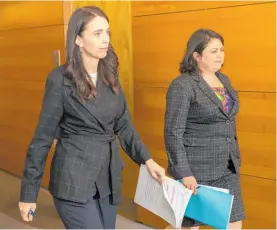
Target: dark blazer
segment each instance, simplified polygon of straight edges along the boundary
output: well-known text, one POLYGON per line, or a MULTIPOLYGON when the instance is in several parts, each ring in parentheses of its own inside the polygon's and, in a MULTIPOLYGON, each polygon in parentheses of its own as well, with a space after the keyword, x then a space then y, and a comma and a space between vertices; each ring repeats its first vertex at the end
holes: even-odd
POLYGON ((94 195, 95 189, 95 182, 101 169, 107 164, 109 170, 106 174, 111 175, 111 191, 114 205, 120 203, 121 177, 121 169, 122 163, 116 138, 117 135, 123 148, 134 161, 139 164, 143 163, 150 158, 150 155, 131 123, 130 117, 122 89, 117 95, 98 77, 96 88, 97 92, 96 98, 85 102, 82 102, 73 87, 70 80, 64 76, 65 66, 60 66, 51 72, 46 83, 45 94, 38 124, 33 138, 28 149, 22 181, 20 201, 25 202, 36 202, 47 156, 53 140, 55 137, 57 130, 59 130, 59 136, 55 152, 51 166, 49 189, 51 194, 56 197, 64 199, 83 203, 87 201, 94 195))
POLYGON ((168 89, 166 100, 165 127, 164 133, 166 149, 168 157, 168 173, 177 179, 193 175, 199 181, 208 181, 215 180, 221 177, 228 164, 229 158, 233 161, 236 171, 239 172, 240 164, 240 155, 237 138, 235 117, 238 112, 239 108, 238 94, 232 87, 228 78, 221 73, 216 73, 219 79, 227 89, 231 96, 234 102, 233 108, 228 114, 224 112, 221 101, 216 96, 210 87, 200 75, 196 74, 184 74, 173 80, 168 89))

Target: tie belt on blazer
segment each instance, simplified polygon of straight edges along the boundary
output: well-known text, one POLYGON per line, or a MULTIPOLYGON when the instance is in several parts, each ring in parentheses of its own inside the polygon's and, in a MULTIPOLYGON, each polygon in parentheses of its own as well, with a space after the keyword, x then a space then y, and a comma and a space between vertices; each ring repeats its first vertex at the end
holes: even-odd
POLYGON ((63 138, 68 138, 74 140, 81 140, 81 141, 93 143, 93 142, 97 143, 110 144, 110 167, 109 165, 110 170, 111 186, 112 198, 112 202, 115 206, 116 205, 120 204, 121 200, 121 162, 120 152, 116 141, 116 136, 113 134, 91 134, 90 136, 86 135, 75 135, 69 134, 71 135, 61 133, 60 137, 63 138))
POLYGON ((80 140, 85 142, 94 143, 101 143, 106 144, 104 143, 109 143, 113 142, 116 138, 117 137, 113 134, 93 134, 93 133, 89 135, 88 134, 84 135, 80 134, 68 134, 61 132, 60 134, 60 138, 65 138, 69 139, 80 140))

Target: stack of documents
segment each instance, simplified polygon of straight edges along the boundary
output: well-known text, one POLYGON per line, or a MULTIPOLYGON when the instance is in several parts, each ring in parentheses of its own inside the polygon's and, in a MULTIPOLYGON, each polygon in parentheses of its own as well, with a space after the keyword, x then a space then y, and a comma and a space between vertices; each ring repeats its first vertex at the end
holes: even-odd
POLYGON ((161 184, 154 179, 149 173, 145 165, 141 165, 139 177, 134 202, 162 218, 176 228, 181 228, 182 221, 184 216, 197 220, 205 224, 218 229, 228 229, 229 222, 233 201, 233 195, 230 195, 228 190, 224 189, 201 185, 198 184, 197 195, 192 195, 192 192, 186 188, 179 182, 167 177, 165 181, 161 184))
POLYGON ((136 192, 134 201, 141 206, 164 219, 170 224, 177 228, 181 228, 181 226, 185 211, 191 196, 192 192, 177 181, 170 178, 167 178, 165 182, 161 184, 154 179, 149 173, 145 165, 141 165, 139 177, 136 192))

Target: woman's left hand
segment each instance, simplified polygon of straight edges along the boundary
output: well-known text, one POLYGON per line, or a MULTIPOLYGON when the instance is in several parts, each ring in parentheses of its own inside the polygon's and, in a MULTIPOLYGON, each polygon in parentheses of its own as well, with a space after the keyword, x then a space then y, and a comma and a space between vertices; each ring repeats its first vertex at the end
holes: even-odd
POLYGON ((157 164, 154 160, 150 159, 146 161, 145 164, 146 165, 149 172, 151 176, 157 180, 157 181, 161 183, 166 179, 165 170, 164 168, 157 164))

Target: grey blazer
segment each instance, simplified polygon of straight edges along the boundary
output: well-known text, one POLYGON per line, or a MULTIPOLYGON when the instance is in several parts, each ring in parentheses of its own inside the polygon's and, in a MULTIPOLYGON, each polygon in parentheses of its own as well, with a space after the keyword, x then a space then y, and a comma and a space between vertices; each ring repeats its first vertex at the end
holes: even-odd
MULTIPOLYGON (((22 181, 20 200, 24 202, 36 202, 40 186, 46 160, 52 142, 55 137, 57 130, 59 130, 59 136, 55 152, 51 166, 49 189, 51 194, 56 197, 77 202, 83 203, 92 198, 95 192, 95 183, 99 173, 104 168, 108 169, 105 175, 111 176, 111 191, 113 203, 119 204, 121 196, 121 174, 122 162, 120 157, 119 146, 116 140, 117 135, 123 148, 134 161, 139 164, 143 163, 150 158, 150 154, 137 134, 132 124, 122 89, 117 95, 98 78, 96 87, 97 91, 97 97, 86 102, 82 102, 73 87, 70 80, 64 74, 65 70, 65 66, 60 66, 51 72, 46 83, 45 94, 38 124, 33 138, 29 146, 27 153, 22 181)), ((110 179, 103 178, 103 181, 110 179)))
POLYGON ((166 99, 165 128, 164 132, 165 142, 168 159, 168 173, 177 179, 193 175, 199 181, 208 181, 215 180, 221 177, 228 164, 229 158, 233 161, 236 171, 239 172, 240 166, 240 153, 237 140, 235 116, 238 112, 239 108, 238 94, 232 87, 228 78, 223 74, 218 71, 217 75, 219 79, 227 89, 231 96, 234 102, 233 108, 228 114, 224 112, 222 104, 213 91, 200 75, 196 74, 183 74, 172 81, 168 90, 166 99))

